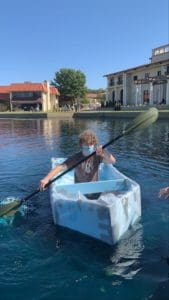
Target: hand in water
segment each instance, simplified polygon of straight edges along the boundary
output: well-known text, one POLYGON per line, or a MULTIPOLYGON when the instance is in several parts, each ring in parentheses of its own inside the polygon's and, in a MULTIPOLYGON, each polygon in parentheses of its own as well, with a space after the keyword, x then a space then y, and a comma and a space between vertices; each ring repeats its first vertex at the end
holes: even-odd
POLYGON ((166 199, 167 198, 169 198, 169 187, 165 187, 167 188, 162 188, 159 193, 159 196, 160 198, 163 197, 166 199))

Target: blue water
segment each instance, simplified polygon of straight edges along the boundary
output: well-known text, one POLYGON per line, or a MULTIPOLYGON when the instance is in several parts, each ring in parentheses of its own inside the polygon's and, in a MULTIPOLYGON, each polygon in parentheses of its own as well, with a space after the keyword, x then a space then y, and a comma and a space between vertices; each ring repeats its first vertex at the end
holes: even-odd
MULTIPOLYGON (((169 274, 169 201, 158 199, 159 188, 169 185, 169 121, 158 121, 143 132, 134 133, 118 141, 108 148, 116 156, 117 162, 116 166, 119 170, 139 183, 142 191, 142 219, 133 229, 129 230, 122 240, 116 245, 112 247, 91 238, 64 228, 56 227, 53 223, 50 206, 48 191, 38 194, 28 201, 28 208, 24 216, 17 214, 12 224, 0 224, 0 299, 4 300, 23 299, 35 300, 42 299, 48 300, 59 299, 104 299, 108 300, 167 299, 169 288, 168 280, 169 274)), ((72 119, 64 120, 4 120, 0 119, 0 200, 5 199, 10 196, 15 197, 25 197, 36 189, 39 181, 49 170, 51 157, 67 157, 79 149, 77 136, 86 128, 91 128, 96 132, 102 144, 117 136, 128 122, 124 120, 113 121, 109 120, 76 120, 72 119)))

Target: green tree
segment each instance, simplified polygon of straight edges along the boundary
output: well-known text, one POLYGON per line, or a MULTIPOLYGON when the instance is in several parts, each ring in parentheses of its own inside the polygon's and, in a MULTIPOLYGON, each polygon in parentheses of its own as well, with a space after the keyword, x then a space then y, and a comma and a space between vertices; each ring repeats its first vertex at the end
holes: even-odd
POLYGON ((77 99, 83 98, 85 96, 87 89, 85 85, 86 83, 86 79, 85 74, 78 70, 69 69, 65 68, 63 68, 59 70, 59 71, 55 73, 55 77, 51 83, 54 86, 59 90, 60 94, 60 101, 65 100, 73 102, 77 99))

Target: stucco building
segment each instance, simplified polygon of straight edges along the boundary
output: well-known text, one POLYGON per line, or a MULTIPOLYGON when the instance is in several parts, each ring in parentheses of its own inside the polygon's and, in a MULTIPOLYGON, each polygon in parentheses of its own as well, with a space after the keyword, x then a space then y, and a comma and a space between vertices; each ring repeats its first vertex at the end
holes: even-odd
POLYGON ((49 82, 45 80, 44 82, 40 83, 25 82, 23 83, 13 83, 7 86, 0 86, 0 110, 18 110, 16 109, 28 110, 32 109, 33 110, 39 110, 44 112, 48 111, 52 111, 55 110, 58 105, 58 100, 59 94, 58 90, 54 87, 49 85, 49 82))
POLYGON ((106 97, 106 101, 113 106, 118 101, 123 105, 138 105, 149 104, 154 105, 163 103, 169 104, 169 44, 153 49, 152 50, 152 56, 150 59, 151 62, 147 64, 136 66, 135 67, 117 72, 104 75, 107 79, 106 97))

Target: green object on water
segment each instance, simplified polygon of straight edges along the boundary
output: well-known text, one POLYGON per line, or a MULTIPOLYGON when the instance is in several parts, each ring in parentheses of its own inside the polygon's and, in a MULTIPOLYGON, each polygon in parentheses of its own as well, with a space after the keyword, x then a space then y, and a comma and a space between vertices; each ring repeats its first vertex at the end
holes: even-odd
POLYGON ((7 216, 11 216, 15 214, 17 210, 20 206, 22 201, 20 200, 15 200, 6 204, 4 203, 5 204, 0 204, 0 217, 7 216))

